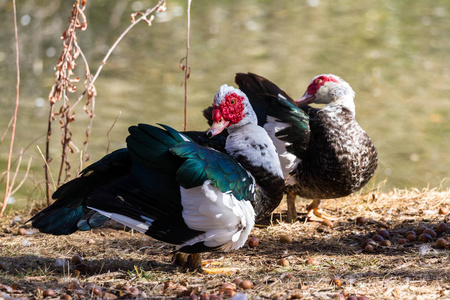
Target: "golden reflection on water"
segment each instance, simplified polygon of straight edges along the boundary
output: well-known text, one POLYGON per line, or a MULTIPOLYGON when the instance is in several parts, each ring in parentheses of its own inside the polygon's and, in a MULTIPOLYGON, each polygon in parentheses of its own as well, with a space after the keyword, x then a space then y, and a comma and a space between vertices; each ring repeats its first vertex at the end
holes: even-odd
MULTIPOLYGON (((373 140, 379 151, 380 161, 376 182, 387 180, 385 188, 436 187, 449 174, 450 156, 450 102, 448 98, 450 87, 449 51, 450 47, 450 1, 326 1, 322 0, 240 1, 221 1, 193 0, 192 8, 190 63, 192 71, 189 81, 189 129, 204 130, 206 126, 200 111, 212 102, 212 97, 222 83, 233 84, 234 73, 251 71, 271 79, 294 97, 301 95, 312 77, 322 73, 335 73, 350 83, 356 92, 357 119, 373 140)), ((168 12, 156 18, 152 28, 140 24, 125 38, 108 62, 96 84, 98 92, 95 121, 89 149, 92 159, 97 160, 106 152, 106 134, 120 110, 122 114, 111 134, 111 148, 124 147, 128 126, 139 122, 167 124, 181 130, 183 123, 183 74, 179 67, 179 60, 185 56, 186 1, 168 1, 168 12)), ((48 2, 21 1, 18 5, 21 52, 21 105, 16 149, 45 132, 48 107, 36 105, 46 99, 54 79, 52 69, 61 50, 59 36, 65 28, 71 5, 52 0, 54 7, 50 11, 48 2)), ((87 9, 89 29, 77 36, 94 72, 109 47, 127 25, 132 8, 146 8, 154 5, 155 1, 114 2, 93 0, 87 9)), ((1 128, 5 128, 10 119, 15 90, 13 31, 3 30, 1 34, 0 63, 2 94, 0 98, 2 109, 1 128)), ((73 127, 75 143, 81 148, 88 120, 80 109, 73 127)), ((34 181, 42 181, 42 164, 35 146, 31 146, 27 154, 34 157, 34 181)), ((11 29, 12 12, 9 4, 0 4, 1 28, 11 29)), ((54 123, 54 158, 59 159, 57 123, 54 123)), ((30 184, 20 195, 29 195, 35 184, 30 184)), ((44 148, 44 139, 39 139, 39 147, 44 148)), ((84 65, 80 60, 78 67, 81 72, 84 65)), ((74 165, 78 165, 78 157, 74 156, 74 165)), ((6 150, 7 141, 1 145, 6 150)))

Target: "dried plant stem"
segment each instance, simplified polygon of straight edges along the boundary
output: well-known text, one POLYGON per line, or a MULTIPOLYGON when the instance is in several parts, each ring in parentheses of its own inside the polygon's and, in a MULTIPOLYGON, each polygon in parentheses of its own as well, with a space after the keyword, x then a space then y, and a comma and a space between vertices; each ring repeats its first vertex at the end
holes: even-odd
POLYGON ((190 12, 191 4, 192 0, 188 0, 187 17, 187 23, 186 44, 186 58, 185 63, 186 63, 184 71, 185 71, 184 88, 185 95, 184 100, 184 131, 187 131, 187 114, 188 92, 188 88, 187 81, 189 77, 190 73, 189 59, 190 41, 190 12))
POLYGON ((13 183, 10 185, 10 173, 15 134, 17 119, 19 103, 20 71, 19 57, 18 36, 17 20, 16 1, 14 0, 13 1, 14 24, 15 36, 16 60, 16 73, 17 77, 16 92, 16 100, 12 128, 11 138, 9 151, 8 158, 6 178, 6 182, 5 193, 2 205, 0 212, 0 217, 2 216, 6 208, 7 202, 11 192, 13 183))
POLYGON ((107 133, 108 144, 107 145, 106 154, 110 153, 109 152, 110 144, 111 140, 110 138, 110 134, 116 123, 120 117, 122 112, 120 110, 117 116, 107 133))

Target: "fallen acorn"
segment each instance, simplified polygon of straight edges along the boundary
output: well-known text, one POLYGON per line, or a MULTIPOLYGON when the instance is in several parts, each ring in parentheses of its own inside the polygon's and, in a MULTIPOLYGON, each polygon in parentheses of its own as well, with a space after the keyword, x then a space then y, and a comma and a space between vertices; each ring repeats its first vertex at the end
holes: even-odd
POLYGON ((401 239, 397 240, 397 242, 398 245, 403 245, 407 243, 407 240, 405 239, 401 239))
POLYGON ((432 241, 433 237, 432 239, 432 236, 426 233, 423 233, 419 235, 418 239, 420 242, 424 242, 424 243, 432 241))
POLYGON ((374 251, 374 247, 370 244, 366 245, 364 248, 365 252, 370 253, 376 252, 374 251))
POLYGON ((80 274, 84 274, 88 273, 90 268, 86 264, 82 263, 79 264, 74 267, 74 270, 79 272, 80 274))
POLYGON ((244 280, 239 284, 239 288, 240 287, 245 290, 250 289, 254 288, 253 287, 253 282, 249 280, 244 280))
POLYGON ((44 291, 42 295, 45 297, 55 297, 55 293, 52 289, 48 289, 44 291))
POLYGON ((283 258, 278 261, 278 265, 286 267, 287 266, 289 266, 289 261, 287 259, 283 258))
POLYGON ((70 294, 66 294, 60 297, 62 298, 59 299, 68 300, 72 300, 72 296, 68 295, 70 294))
POLYGON ((366 239, 361 245, 362 248, 366 248, 364 247, 370 244, 375 244, 375 241, 373 239, 369 238, 370 239, 366 239))
POLYGON ((439 223, 436 228, 436 233, 440 234, 446 232, 448 229, 448 225, 445 223, 439 223))
POLYGON ((380 245, 383 246, 391 246, 391 242, 388 240, 384 240, 380 242, 380 245))
POLYGON ((292 242, 292 238, 291 236, 287 234, 282 234, 284 235, 280 235, 279 240, 280 243, 290 243, 292 242))
POLYGON ((315 259, 313 258, 309 258, 304 262, 308 265, 317 265, 320 263, 315 259))
POLYGON ((72 256, 71 260, 74 265, 77 265, 82 263, 82 259, 80 255, 76 255, 72 256))
POLYGON ((384 240, 384 238, 380 235, 377 234, 377 235, 372 236, 372 239, 377 242, 380 242, 384 240))
POLYGON ((415 235, 416 236, 417 235, 415 231, 411 230, 410 230, 406 232, 405 235, 406 236, 411 235, 415 235))
POLYGON ((361 217, 357 217, 355 221, 357 225, 362 225, 366 223, 367 222, 365 217, 359 216, 361 217))
POLYGON ((418 233, 417 234, 421 235, 419 234, 424 233, 422 232, 428 228, 424 225, 422 224, 421 224, 414 230, 418 233))
POLYGON ((406 236, 406 239, 409 241, 415 241, 417 240, 417 236, 413 234, 410 234, 406 236))
POLYGON ((446 248, 448 243, 445 239, 441 238, 439 238, 438 240, 437 238, 436 244, 436 248, 440 249, 444 249, 446 248))
POLYGON ((342 283, 340 279, 338 278, 334 278, 332 281, 334 285, 337 285, 335 286, 341 287, 342 283))
POLYGON ((259 239, 256 237, 253 236, 249 238, 248 243, 249 247, 254 248, 258 246, 259 244, 259 239))
POLYGON ((389 231, 382 229, 384 230, 381 230, 377 231, 377 235, 379 235, 383 237, 385 239, 389 239, 390 235, 389 231))
POLYGON ((425 229, 422 233, 428 234, 434 239, 436 236, 436 232, 432 229, 426 228, 428 229, 425 229))

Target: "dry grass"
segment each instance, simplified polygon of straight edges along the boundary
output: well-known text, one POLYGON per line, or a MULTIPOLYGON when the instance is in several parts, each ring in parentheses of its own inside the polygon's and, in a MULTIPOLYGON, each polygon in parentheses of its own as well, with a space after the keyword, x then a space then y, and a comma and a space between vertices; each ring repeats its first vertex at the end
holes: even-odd
MULTIPOLYGON (((268 223, 253 230, 252 235, 260 238, 260 244, 254 248, 247 247, 230 253, 208 253, 203 255, 203 259, 214 259, 226 266, 239 268, 239 273, 230 275, 214 275, 181 272, 171 262, 171 247, 140 234, 134 233, 114 224, 88 232, 79 232, 69 236, 58 237, 32 233, 29 228, 25 235, 17 235, 18 231, 23 222, 14 222, 13 216, 3 219, 0 243, 0 290, 7 296, 30 298, 42 297, 46 289, 52 289, 56 298, 68 294, 74 298, 88 298, 97 294, 105 298, 157 298, 190 296, 206 293, 212 298, 218 295, 226 298, 229 293, 242 292, 251 298, 328 299, 346 299, 350 294, 364 295, 370 299, 450 299, 450 248, 436 249, 434 240, 428 243, 412 242, 399 246, 396 242, 402 238, 407 230, 413 230, 421 223, 432 229, 440 222, 450 222, 450 216, 437 213, 440 208, 450 208, 449 191, 428 190, 424 191, 408 190, 398 190, 388 193, 372 193, 365 195, 357 195, 337 200, 324 201, 323 205, 331 213, 341 217, 332 228, 316 223, 303 223, 305 201, 298 202, 300 212, 298 222, 289 225, 278 220, 284 216, 284 206, 280 207, 268 223), (392 246, 375 246, 375 253, 367 253, 361 249, 361 243, 380 229, 388 229, 392 246), (221 284, 233 282, 237 278, 251 280, 254 284, 253 289, 231 291, 221 284), (76 254, 80 255, 88 268, 86 275, 76 272, 70 258, 76 254), (279 237, 283 234, 291 235, 291 243, 279 243, 279 237), (365 217, 366 223, 356 226, 355 219, 360 216, 365 217), (279 261, 283 258, 287 259, 289 266, 279 266, 279 261), (307 264, 308 258, 313 258, 318 264, 307 264), (337 277, 343 285, 338 286, 332 281, 337 277)), ((437 236, 450 240, 450 231, 437 236)), ((23 221, 29 216, 20 215, 23 221)))

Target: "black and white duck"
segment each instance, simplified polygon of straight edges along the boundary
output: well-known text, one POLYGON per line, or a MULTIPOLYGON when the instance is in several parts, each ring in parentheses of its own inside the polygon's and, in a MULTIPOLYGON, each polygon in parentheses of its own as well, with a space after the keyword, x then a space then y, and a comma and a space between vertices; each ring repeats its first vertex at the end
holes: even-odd
POLYGON ((175 245, 177 250, 186 253, 197 253, 211 251, 227 251, 242 247, 246 241, 256 219, 266 216, 276 208, 282 199, 285 185, 282 171, 275 147, 264 129, 258 126, 256 116, 244 92, 224 84, 214 97, 213 126, 205 133, 182 133, 162 124, 162 128, 144 124, 130 127, 126 148, 115 151, 83 170, 81 176, 61 186, 53 195, 54 203, 31 218, 32 226, 43 232, 57 235, 70 234, 78 230, 87 230, 101 225, 109 218, 163 242, 175 245), (214 137, 225 129, 229 130, 224 147, 225 153, 198 144, 188 137, 214 137))
POLYGON ((241 90, 246 93, 258 116, 259 124, 265 128, 274 142, 279 154, 287 186, 288 221, 293 221, 297 219, 295 204, 296 195, 314 200, 307 208, 308 212, 307 217, 314 220, 335 219, 320 210, 320 199, 338 198, 346 196, 359 190, 366 185, 373 176, 376 170, 378 161, 376 149, 366 132, 361 128, 355 118, 354 92, 350 85, 341 78, 333 74, 319 75, 313 78, 303 96, 299 100, 294 100, 281 89, 267 79, 252 73, 238 73, 235 80, 241 90), (321 109, 310 107, 310 103, 325 104, 321 109))

